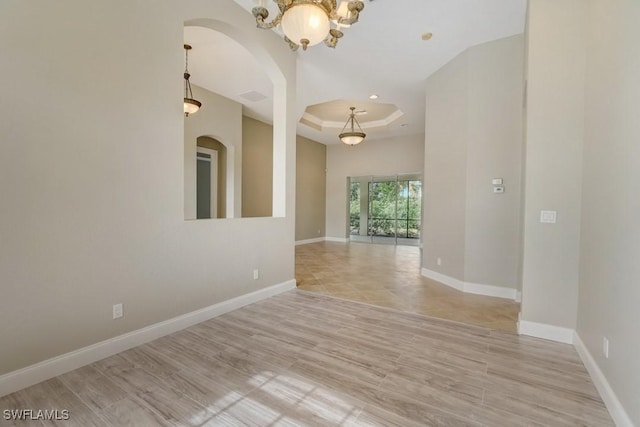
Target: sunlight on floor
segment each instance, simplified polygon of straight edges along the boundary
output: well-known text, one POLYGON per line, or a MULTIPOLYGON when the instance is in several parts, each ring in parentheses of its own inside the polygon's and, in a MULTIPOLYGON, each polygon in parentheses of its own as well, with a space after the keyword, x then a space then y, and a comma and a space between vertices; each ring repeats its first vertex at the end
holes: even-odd
POLYGON ((248 383, 257 387, 246 396, 235 391, 231 391, 207 407, 207 410, 193 415, 188 422, 191 426, 217 425, 224 424, 225 414, 229 415, 229 419, 234 419, 249 422, 253 419, 259 419, 267 425, 298 425, 301 420, 315 419, 337 425, 341 425, 348 421, 355 421, 361 411, 361 407, 351 404, 336 393, 300 378, 287 375, 274 375, 270 372, 264 372, 253 376, 248 383))

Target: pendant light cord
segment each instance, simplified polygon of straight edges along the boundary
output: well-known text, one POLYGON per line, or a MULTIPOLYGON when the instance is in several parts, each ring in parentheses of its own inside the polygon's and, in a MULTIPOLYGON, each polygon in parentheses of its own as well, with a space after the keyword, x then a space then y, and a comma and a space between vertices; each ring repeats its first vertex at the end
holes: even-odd
POLYGON ((185 85, 185 98, 193 98, 190 82, 189 77, 190 79, 190 74, 188 71, 188 53, 191 48, 190 46, 186 45, 185 46, 185 69, 184 73, 185 85))

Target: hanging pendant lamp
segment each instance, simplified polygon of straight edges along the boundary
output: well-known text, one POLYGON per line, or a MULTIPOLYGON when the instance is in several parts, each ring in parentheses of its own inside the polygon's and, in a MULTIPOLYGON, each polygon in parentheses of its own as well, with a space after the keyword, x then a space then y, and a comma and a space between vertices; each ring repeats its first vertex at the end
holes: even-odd
POLYGON ((341 133, 339 134, 339 138, 344 144, 352 146, 356 145, 360 143, 365 139, 366 135, 362 130, 356 118, 354 113, 355 107, 350 107, 351 112, 349 117, 343 128, 341 133), (350 130, 345 132, 345 131, 350 123, 350 130), (357 125, 358 131, 355 130, 354 124, 357 125))
POLYGON ((188 71, 188 52, 193 48, 189 45, 185 44, 184 46, 185 52, 185 60, 184 83, 184 111, 185 117, 195 113, 199 110, 202 105, 200 102, 193 98, 191 86, 189 79, 190 79, 190 75, 188 71))

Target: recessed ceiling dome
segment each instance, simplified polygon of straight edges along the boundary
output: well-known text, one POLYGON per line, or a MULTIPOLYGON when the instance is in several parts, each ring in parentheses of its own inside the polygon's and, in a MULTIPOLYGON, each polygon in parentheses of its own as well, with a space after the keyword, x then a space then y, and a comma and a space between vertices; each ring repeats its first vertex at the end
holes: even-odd
POLYGON ((344 126, 346 114, 352 106, 356 107, 354 113, 357 115, 359 123, 366 133, 392 129, 400 124, 400 119, 404 114, 396 105, 388 103, 381 103, 369 100, 348 100, 338 99, 322 103, 311 105, 306 108, 300 122, 318 131, 337 134, 344 126), (365 114, 359 113, 364 110, 365 114))

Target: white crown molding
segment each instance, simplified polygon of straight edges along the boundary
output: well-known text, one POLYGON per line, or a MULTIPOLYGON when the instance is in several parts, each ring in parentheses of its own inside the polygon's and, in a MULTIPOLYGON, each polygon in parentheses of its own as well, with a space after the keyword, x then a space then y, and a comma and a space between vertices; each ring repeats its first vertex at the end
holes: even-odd
POLYGON ((518 292, 516 289, 498 286, 465 282, 460 280, 422 267, 421 273, 423 276, 437 281, 462 292, 501 298, 516 300, 518 292))
POLYGON ((625 410, 606 378, 604 374, 599 367, 578 334, 574 331, 574 346, 591 377, 611 416, 616 426, 621 427, 633 427, 633 423, 630 417, 625 410))
POLYGON ((302 122, 308 125, 314 125, 314 126, 317 130, 321 130, 322 128, 323 121, 316 116, 308 113, 309 112, 304 112, 301 118, 301 122, 302 122))
POLYGON ((191 326, 292 289, 296 289, 296 281, 294 279, 237 297, 164 321, 69 352, 0 376, 0 397, 49 379, 105 358, 191 326))
POLYGON ((525 335, 549 340, 562 343, 573 344, 573 342, 575 331, 572 329, 541 323, 522 320, 518 320, 518 333, 521 335, 525 335))
MULTIPOLYGON (((317 116, 309 113, 305 111, 302 116, 300 121, 305 124, 314 128, 320 131, 332 131, 342 129, 345 125, 345 121, 337 121, 323 120, 317 116)), ((359 122, 363 129, 385 128, 392 124, 403 116, 404 116, 404 112, 400 109, 396 109, 385 118, 371 121, 359 121, 359 122)))

